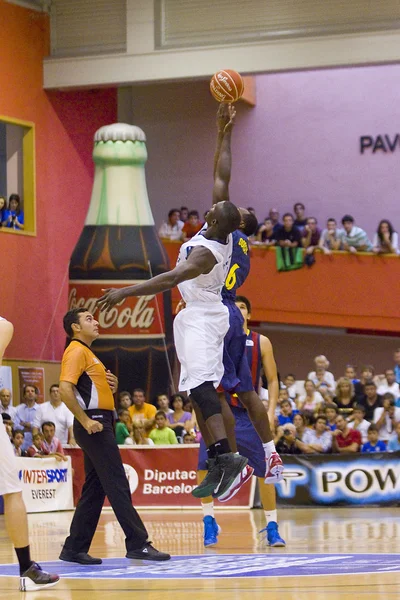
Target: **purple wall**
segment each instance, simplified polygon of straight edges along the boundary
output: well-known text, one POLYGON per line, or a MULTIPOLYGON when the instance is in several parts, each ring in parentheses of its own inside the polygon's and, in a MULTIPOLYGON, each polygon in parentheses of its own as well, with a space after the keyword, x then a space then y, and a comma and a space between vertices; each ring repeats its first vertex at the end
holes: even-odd
MULTIPOLYGON (((239 205, 254 205, 261 220, 272 206, 276 206, 283 212, 291 208, 295 201, 304 201, 308 214, 314 214, 322 223, 329 215, 340 219, 346 211, 352 213, 359 224, 372 235, 380 218, 391 218, 400 229, 400 219, 397 215, 399 144, 394 153, 379 151, 374 154, 370 150, 361 155, 359 149, 359 136, 387 134, 393 139, 400 128, 400 65, 326 70, 257 76, 257 105, 254 109, 238 103, 238 118, 233 140, 233 172, 230 198, 239 205)), ((148 138, 149 160, 147 170, 147 184, 156 222, 160 224, 169 207, 184 203, 203 212, 211 205, 212 163, 215 140, 214 116, 217 106, 209 94, 207 82, 137 86, 133 91, 133 122, 144 129, 148 138)))

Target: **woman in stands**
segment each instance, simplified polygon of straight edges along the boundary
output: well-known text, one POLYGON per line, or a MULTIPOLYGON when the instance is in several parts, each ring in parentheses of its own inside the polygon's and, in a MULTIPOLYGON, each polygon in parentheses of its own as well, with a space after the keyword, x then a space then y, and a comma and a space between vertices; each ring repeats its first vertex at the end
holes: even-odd
POLYGON ((293 421, 293 423, 296 428, 296 438, 300 440, 302 440, 304 434, 307 428, 308 423, 306 418, 305 415, 301 414, 302 413, 298 413, 294 416, 293 421))
POLYGON ((5 218, 5 213, 7 210, 7 205, 6 198, 2 196, 0 196, 0 227, 2 226, 4 218, 5 218))
POLYGON ((193 428, 192 421, 192 413, 184 411, 183 406, 185 399, 181 394, 174 394, 171 398, 171 404, 173 409, 173 413, 168 414, 167 418, 169 422, 169 427, 174 430, 177 437, 182 436, 184 430, 189 431, 193 428))
POLYGON ((306 379, 304 386, 305 390, 305 394, 300 396, 300 397, 297 401, 297 407, 300 411, 312 414, 318 413, 323 404, 323 399, 320 393, 316 391, 316 387, 314 383, 311 379, 306 379))
POLYGON ((398 240, 398 234, 394 229, 390 221, 385 219, 380 221, 378 228, 373 240, 373 252, 377 253, 384 253, 397 254, 399 253, 398 240))
POLYGON ((349 378, 345 377, 341 377, 337 382, 336 389, 336 395, 333 401, 337 405, 339 414, 341 414, 346 418, 351 415, 353 411, 353 407, 355 403, 356 399, 354 391, 354 386, 352 382, 349 378))
POLYGON ((5 211, 2 224, 7 228, 12 228, 18 230, 24 230, 24 214, 20 207, 20 196, 17 194, 11 194, 9 198, 9 203, 8 210, 5 211))

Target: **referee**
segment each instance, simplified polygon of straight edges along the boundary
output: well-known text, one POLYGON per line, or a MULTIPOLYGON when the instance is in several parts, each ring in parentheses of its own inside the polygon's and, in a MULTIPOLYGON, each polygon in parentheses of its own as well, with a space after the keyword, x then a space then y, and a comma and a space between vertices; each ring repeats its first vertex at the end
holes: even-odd
POLYGON ((156 550, 148 539, 148 534, 140 517, 132 505, 131 494, 114 433, 114 400, 113 395, 117 390, 118 379, 106 369, 89 347, 99 335, 98 323, 86 308, 76 308, 66 313, 63 320, 64 330, 71 340, 64 353, 62 360, 59 391, 62 400, 74 415, 74 437, 84 453, 85 480, 81 497, 77 505, 69 533, 59 558, 65 561, 88 565, 101 564, 102 559, 91 557, 88 553, 101 513, 106 495, 126 536, 126 558, 159 561, 170 559, 170 555, 156 550))

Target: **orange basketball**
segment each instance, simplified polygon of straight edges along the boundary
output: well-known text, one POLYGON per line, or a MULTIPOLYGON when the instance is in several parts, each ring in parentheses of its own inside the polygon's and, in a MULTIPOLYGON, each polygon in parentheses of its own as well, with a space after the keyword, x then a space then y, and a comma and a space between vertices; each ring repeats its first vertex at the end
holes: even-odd
POLYGON ((233 70, 226 69, 219 71, 212 76, 210 83, 210 91, 214 98, 219 102, 231 103, 235 102, 243 95, 244 87, 243 79, 239 73, 233 70))

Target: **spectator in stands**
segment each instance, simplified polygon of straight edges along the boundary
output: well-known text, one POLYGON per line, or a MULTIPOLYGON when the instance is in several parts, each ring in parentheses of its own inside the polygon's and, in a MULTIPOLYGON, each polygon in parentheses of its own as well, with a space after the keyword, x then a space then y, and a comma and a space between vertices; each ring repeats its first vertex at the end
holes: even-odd
POLYGON ((26 454, 29 457, 40 457, 44 455, 44 452, 42 446, 42 442, 44 441, 44 437, 42 433, 41 432, 37 432, 33 437, 33 442, 31 446, 27 449, 26 454))
POLYGON ((370 424, 368 429, 367 436, 367 441, 362 445, 361 452, 365 453, 378 452, 382 452, 386 451, 386 443, 378 439, 378 427, 374 424, 370 424))
POLYGON ((358 453, 361 445, 361 436, 360 432, 349 428, 347 423, 342 414, 339 414, 336 419, 337 429, 332 432, 333 440, 332 447, 332 451, 336 453, 358 453))
POLYGON ((271 208, 269 212, 269 217, 272 223, 273 227, 273 231, 275 235, 282 225, 280 222, 280 216, 279 211, 275 208, 271 208))
POLYGON ((184 398, 181 394, 174 394, 171 398, 171 402, 173 410, 173 413, 167 415, 167 419, 169 423, 169 427, 174 430, 177 436, 179 437, 183 434, 183 430, 189 431, 193 428, 192 419, 192 414, 183 410, 184 398))
POLYGON ((313 428, 308 428, 304 433, 302 441, 304 445, 301 449, 305 453, 309 454, 314 453, 326 453, 330 451, 332 446, 332 435, 331 431, 327 431, 327 418, 323 415, 318 415, 313 428))
POLYGON ((354 408, 353 412, 351 416, 351 420, 348 424, 350 428, 359 431, 361 435, 362 444, 366 444, 368 437, 368 431, 370 426, 370 422, 365 419, 365 410, 364 406, 356 404, 354 408))
POLYGON ((391 452, 400 452, 400 423, 399 421, 396 425, 395 432, 396 435, 392 437, 391 438, 388 443, 388 451, 391 452))
POLYGON ((115 434, 116 440, 118 445, 125 445, 123 444, 131 445, 133 440, 133 427, 132 420, 129 413, 129 409, 118 409, 118 420, 115 427, 115 434))
POLYGON ((278 422, 279 426, 283 426, 289 423, 293 423, 294 415, 298 413, 298 411, 293 409, 289 399, 285 399, 280 402, 280 413, 278 416, 278 422))
POLYGON ((378 226, 377 232, 374 236, 373 241, 373 252, 379 254, 387 253, 394 254, 399 254, 398 238, 398 234, 394 229, 390 221, 386 220, 381 220, 378 226))
POLYGON ((372 245, 366 232, 362 229, 354 225, 354 218, 350 215, 345 215, 342 219, 342 224, 344 228, 343 241, 343 249, 352 253, 368 251, 367 252, 372 251, 372 245))
POLYGON ((37 423, 37 416, 40 409, 38 404, 36 402, 38 391, 36 387, 32 385, 25 385, 23 388, 23 396, 24 402, 17 407, 14 423, 14 430, 23 430, 24 434, 23 450, 26 450, 32 443, 32 435, 38 431, 38 426, 34 424, 37 423))
POLYGON ((180 220, 185 224, 188 219, 189 211, 188 207, 185 206, 181 206, 180 211, 180 220))
POLYGON ((365 391, 365 395, 358 403, 364 406, 365 410, 365 417, 368 421, 372 422, 374 418, 374 412, 376 408, 382 407, 382 397, 377 394, 377 389, 376 385, 372 379, 366 382, 364 387, 365 391))
POLYGON ((76 445, 73 432, 73 423, 74 417, 72 413, 61 400, 59 392, 59 384, 52 384, 49 390, 50 400, 45 402, 39 406, 34 422, 34 427, 39 430, 45 422, 54 422, 58 438, 62 444, 76 445))
MULTIPOLYGON (((385 379, 377 389, 377 393, 382 396, 386 393, 392 393, 396 402, 400 397, 400 387, 396 380, 395 374, 393 369, 386 369, 385 374, 385 379)), ((1 397, 1 391, 0 394, 1 397)))
POLYGON ((3 226, 17 230, 24 230, 24 214, 20 206, 20 196, 17 194, 11 194, 9 198, 8 209, 4 212, 3 219, 3 226))
POLYGON ((171 429, 168 425, 167 419, 164 411, 160 410, 161 411, 157 411, 155 419, 156 423, 156 428, 151 431, 149 437, 153 441, 155 445, 168 444, 177 444, 178 442, 175 432, 171 429))
POLYGON ((55 436, 56 428, 55 424, 52 422, 46 422, 42 424, 42 431, 44 439, 42 443, 42 448, 45 454, 49 455, 56 456, 60 455, 64 457, 64 451, 61 444, 60 440, 55 436))
POLYGON ((278 427, 277 434, 275 438, 276 449, 279 454, 301 454, 301 442, 296 436, 296 429, 294 425, 288 422, 284 427, 278 427))
POLYGON ((305 207, 303 203, 299 202, 298 202, 294 204, 293 209, 296 218, 293 224, 301 230, 307 223, 307 217, 305 217, 305 207))
POLYGON ((295 414, 299 411, 296 410, 296 404, 295 402, 289 395, 288 389, 286 387, 280 389, 278 398, 277 415, 281 414, 281 404, 282 402, 288 400, 295 414))
POLYGON ((185 242, 192 238, 201 229, 203 225, 200 220, 198 210, 193 210, 189 212, 187 221, 183 225, 181 238, 183 242, 185 242))
POLYGON ((264 244, 268 246, 274 246, 276 243, 276 237, 274 231, 274 227, 271 219, 267 217, 264 219, 264 223, 260 226, 257 232, 256 239, 257 242, 264 244))
POLYGON ((356 399, 354 392, 354 386, 349 378, 342 377, 337 381, 336 388, 336 394, 333 400, 336 405, 337 405, 339 413, 344 415, 347 417, 351 415, 353 411, 353 409, 356 399))
POLYGON ((378 407, 374 410, 373 420, 379 431, 379 439, 387 442, 391 438, 395 431, 396 424, 400 421, 400 407, 395 407, 393 394, 385 393, 382 398, 382 406, 378 407))
POLYGON ((331 391, 335 391, 336 387, 335 380, 333 373, 327 370, 330 365, 329 361, 325 355, 319 355, 314 358, 315 368, 316 370, 309 373, 306 379, 311 379, 316 385, 319 383, 326 383, 331 391), (319 368, 318 375, 317 377, 317 369, 319 368), (325 371, 321 371, 322 368, 325 371))
POLYGON ((296 437, 301 441, 307 428, 307 420, 306 416, 301 413, 299 413, 295 415, 293 419, 293 423, 296 429, 296 437))
POLYGON ((288 392, 289 397, 293 400, 295 400, 298 394, 297 395, 296 386, 296 379, 294 375, 290 373, 285 376, 284 381, 284 385, 285 385, 288 392))
POLYGON ((283 225, 279 227, 276 233, 277 245, 282 247, 295 248, 301 246, 301 234, 299 229, 294 226, 294 220, 292 214, 287 213, 283 215, 283 225))
POLYGON ((180 219, 180 213, 179 209, 171 209, 168 213, 168 220, 162 224, 159 230, 159 237, 166 240, 179 241, 182 236, 182 231, 184 224, 180 219))
POLYGON ((133 445, 149 445, 153 446, 154 442, 148 437, 145 429, 141 421, 136 421, 138 422, 133 422, 133 445))
MULTIPOLYGON (((183 409, 184 411, 192 414, 192 418, 193 416, 193 406, 190 397, 188 397, 184 399, 183 409)), ((171 412, 173 412, 172 410, 171 412)))
POLYGON ((395 363, 394 370, 396 378, 396 382, 400 384, 400 348, 394 351, 394 361, 395 363))
POLYGON ((26 456, 26 452, 23 448, 24 442, 24 432, 19 430, 13 430, 12 435, 12 443, 14 447, 14 451, 15 455, 20 457, 24 457, 26 456))
POLYGON ((12 395, 10 390, 6 388, 2 388, 0 391, 0 415, 5 413, 9 415, 12 422, 14 421, 15 416, 16 412, 16 408, 11 405, 12 395))
POLYGON ((192 444, 196 443, 196 439, 193 437, 191 433, 185 433, 183 437, 183 444, 192 444))
POLYGON ((2 413, 0 417, 5 425, 6 431, 8 436, 12 441, 12 421, 10 415, 6 413, 2 413))
POLYGON ((121 391, 119 394, 118 403, 118 407, 121 409, 129 409, 132 405, 133 403, 131 394, 127 391, 121 391))
POLYGON ((312 414, 318 412, 320 408, 323 404, 323 399, 320 393, 316 389, 315 385, 313 381, 309 379, 307 379, 304 384, 305 394, 300 396, 297 401, 297 407, 301 412, 312 413, 312 414))
POLYGON ((336 425, 336 418, 338 414, 338 409, 337 405, 333 402, 325 404, 325 414, 327 419, 327 423, 326 425, 329 430, 332 431, 336 430, 337 426, 336 425))
POLYGON ((323 230, 318 244, 319 248, 321 248, 325 254, 329 254, 333 251, 343 250, 343 237, 344 233, 342 229, 338 229, 336 220, 333 218, 328 218, 326 228, 323 230))
POLYGON ((306 254, 312 254, 318 246, 321 236, 321 231, 318 227, 318 223, 316 217, 309 217, 303 230, 302 235, 302 245, 306 250, 306 254))
POLYGON ((0 227, 1 227, 5 218, 5 213, 7 210, 7 202, 5 197, 1 196, 0 197, 0 227))
POLYGON ((324 403, 328 403, 332 402, 334 394, 329 388, 327 384, 323 382, 318 386, 318 390, 321 395, 323 399, 324 403))
POLYGON ((345 368, 345 372, 344 377, 345 377, 351 380, 354 385, 355 385, 361 381, 357 378, 356 369, 353 365, 349 364, 347 364, 345 368))
POLYGON ((167 394, 161 393, 163 394, 158 394, 156 398, 156 405, 159 410, 163 410, 167 416, 167 414, 172 414, 174 411, 170 407, 170 403, 167 394))
POLYGON ((141 424, 147 433, 154 427, 155 421, 155 415, 157 411, 154 405, 146 402, 144 390, 140 388, 136 388, 133 392, 133 405, 128 408, 133 424, 141 424))
POLYGON ((365 383, 373 379, 375 371, 373 365, 365 365, 361 367, 361 372, 359 382, 354 384, 354 390, 356 398, 358 403, 364 398, 365 394, 365 383))

